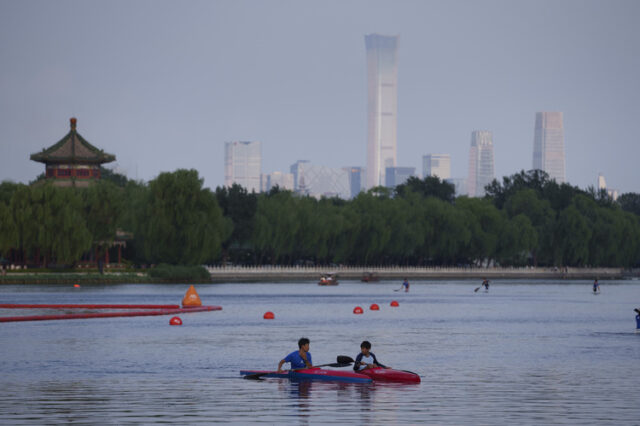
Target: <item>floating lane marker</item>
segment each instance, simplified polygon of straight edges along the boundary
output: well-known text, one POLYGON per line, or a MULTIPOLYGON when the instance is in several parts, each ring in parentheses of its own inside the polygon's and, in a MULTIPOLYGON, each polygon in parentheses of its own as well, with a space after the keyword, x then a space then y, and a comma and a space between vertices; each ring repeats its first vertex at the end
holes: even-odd
POLYGON ((221 306, 200 306, 200 307, 169 309, 123 312, 110 312, 88 313, 69 314, 49 315, 22 316, 12 317, 0 317, 0 322, 12 322, 31 321, 54 320, 82 319, 97 318, 128 317, 169 315, 175 314, 223 310, 221 306))

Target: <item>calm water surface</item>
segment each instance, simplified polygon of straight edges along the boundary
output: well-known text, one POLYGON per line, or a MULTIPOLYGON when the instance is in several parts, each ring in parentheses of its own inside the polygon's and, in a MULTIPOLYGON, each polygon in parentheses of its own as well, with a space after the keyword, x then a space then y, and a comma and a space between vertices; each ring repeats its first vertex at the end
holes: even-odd
MULTIPOLYGON (((180 315, 184 325, 172 328, 167 316, 12 323, 0 323, 0 424, 206 424, 210 423, 323 424, 611 424, 640 424, 640 333, 636 333, 633 308, 640 307, 640 281, 603 281, 601 295, 592 296, 590 282, 565 282, 514 280, 493 281, 489 293, 473 291, 480 281, 412 282, 410 293, 394 292, 401 282, 342 282, 338 287, 320 287, 314 283, 197 285, 203 304, 222 305, 223 311, 180 315), (297 339, 303 336, 311 338, 311 351, 315 364, 334 363, 337 355, 356 356, 361 340, 370 340, 381 363, 419 373, 423 382, 417 385, 321 383, 269 379, 254 381, 240 379, 239 369, 274 369, 281 358, 297 348, 297 339), (265 311, 274 311, 276 320, 262 320, 265 311), (366 309, 363 315, 352 314, 355 305, 366 309), (381 311, 369 311, 371 303, 380 304, 381 311), (395 299, 400 307, 388 306, 395 299)), ((21 285, 0 287, 0 303, 132 303, 179 304, 188 285, 86 285, 79 289, 68 286, 21 285)), ((3 309, 1 315, 17 315, 3 309)))

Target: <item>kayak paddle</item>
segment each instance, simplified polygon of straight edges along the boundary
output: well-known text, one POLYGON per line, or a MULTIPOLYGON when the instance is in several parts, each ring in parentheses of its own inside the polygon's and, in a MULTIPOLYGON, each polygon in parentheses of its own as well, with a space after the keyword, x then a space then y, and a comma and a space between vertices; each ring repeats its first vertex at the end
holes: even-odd
POLYGON ((340 356, 337 356, 337 363, 342 364, 348 365, 355 362, 353 358, 346 356, 342 355, 338 355, 340 356))
MULTIPOLYGON (((343 367, 354 361, 348 357, 343 357, 339 356, 338 359, 344 358, 344 359, 348 358, 352 361, 346 363, 344 362, 331 363, 327 364, 317 365, 312 366, 311 368, 324 367, 328 366, 333 367, 343 367)), ((264 372, 247 375, 242 378, 252 380, 259 379, 264 376, 274 373, 274 371, 267 371, 269 372, 264 372)), ((301 368, 294 369, 283 371, 285 372, 294 371, 298 371, 307 369, 310 367, 305 367, 301 368)))

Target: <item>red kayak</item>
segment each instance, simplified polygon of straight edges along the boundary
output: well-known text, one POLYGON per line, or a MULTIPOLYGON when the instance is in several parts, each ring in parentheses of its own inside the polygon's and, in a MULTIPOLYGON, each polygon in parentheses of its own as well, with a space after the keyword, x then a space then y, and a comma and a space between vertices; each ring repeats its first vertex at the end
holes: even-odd
POLYGON ((372 378, 352 371, 338 370, 329 370, 318 368, 311 368, 307 369, 289 370, 281 373, 274 371, 242 370, 239 373, 244 376, 251 376, 258 375, 262 377, 288 378, 294 380, 309 379, 313 380, 334 381, 357 383, 370 383, 372 378))
POLYGON ((374 381, 396 382, 401 383, 420 383, 421 381, 420 376, 414 373, 407 371, 397 370, 378 367, 379 368, 371 368, 360 370, 356 373, 368 376, 374 381))

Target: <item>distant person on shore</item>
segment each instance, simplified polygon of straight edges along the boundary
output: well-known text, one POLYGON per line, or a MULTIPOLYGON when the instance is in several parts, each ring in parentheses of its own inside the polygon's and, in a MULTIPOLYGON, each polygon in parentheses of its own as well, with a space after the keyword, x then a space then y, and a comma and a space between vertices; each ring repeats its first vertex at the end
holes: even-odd
POLYGON ((292 352, 279 362, 277 370, 279 373, 283 372, 282 368, 283 364, 287 362, 290 363, 291 369, 312 368, 312 357, 309 352, 310 340, 303 337, 298 342, 299 350, 292 352))
POLYGON ((597 280, 596 278, 593 284, 593 292, 596 293, 600 292, 600 286, 598 282, 598 278, 597 280))
POLYGON ((361 352, 356 356, 353 368, 356 372, 365 369, 380 367, 385 368, 390 368, 378 362, 375 355, 370 351, 371 347, 371 343, 367 341, 363 341, 360 346, 361 352))

